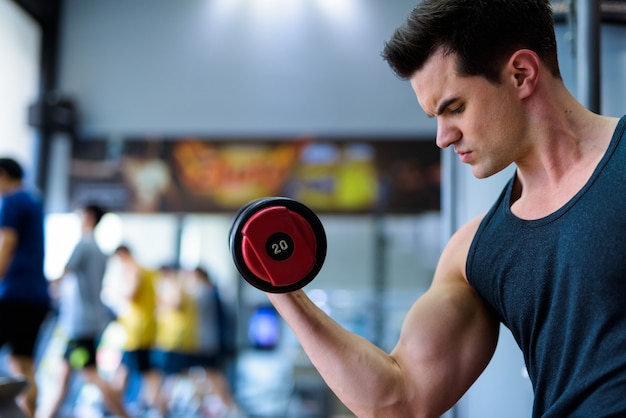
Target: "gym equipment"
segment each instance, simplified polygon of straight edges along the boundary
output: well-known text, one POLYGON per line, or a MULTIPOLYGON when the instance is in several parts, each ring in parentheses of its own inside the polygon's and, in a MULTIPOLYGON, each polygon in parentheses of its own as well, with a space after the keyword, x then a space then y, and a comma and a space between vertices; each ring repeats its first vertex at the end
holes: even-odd
POLYGON ((293 199, 282 197, 270 197, 255 200, 242 207, 234 217, 229 236, 230 251, 236 267, 245 280, 258 289, 272 293, 284 293, 299 289, 311 282, 321 269, 326 256, 327 245, 326 236, 322 223, 314 212, 305 205, 293 199))

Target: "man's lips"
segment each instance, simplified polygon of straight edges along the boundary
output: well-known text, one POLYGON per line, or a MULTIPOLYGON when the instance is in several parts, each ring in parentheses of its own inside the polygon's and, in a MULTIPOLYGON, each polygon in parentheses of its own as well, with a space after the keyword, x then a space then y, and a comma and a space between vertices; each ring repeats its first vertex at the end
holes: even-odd
POLYGON ((455 150, 455 153, 457 153, 461 162, 466 163, 468 162, 472 153, 471 151, 467 151, 455 150))

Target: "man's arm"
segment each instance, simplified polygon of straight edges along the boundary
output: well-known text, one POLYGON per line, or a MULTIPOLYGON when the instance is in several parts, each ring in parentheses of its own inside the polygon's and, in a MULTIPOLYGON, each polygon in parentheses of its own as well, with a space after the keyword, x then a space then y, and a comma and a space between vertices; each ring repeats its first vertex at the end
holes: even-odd
POLYGON ((271 301, 295 333, 307 354, 329 386, 347 407, 360 417, 438 417, 454 405, 482 372, 492 357, 498 338, 498 323, 465 279, 465 263, 470 244, 479 222, 479 218, 459 230, 451 240, 442 254, 431 287, 411 308, 404 322, 398 344, 389 355, 366 340, 344 329, 311 302, 302 291, 283 294, 267 294, 271 301))
POLYGON ((83 247, 80 242, 76 244, 63 270, 59 276, 51 279, 49 279, 49 287, 51 294, 54 298, 59 298, 59 287, 62 280, 65 277, 70 273, 76 270, 81 262, 84 258, 84 252, 83 247))
POLYGON ((137 265, 133 263, 132 265, 124 266, 124 284, 125 288, 123 293, 125 298, 129 301, 133 301, 137 299, 142 279, 142 269, 137 265))
POLYGON ((8 267, 13 257, 18 241, 18 237, 16 232, 14 229, 7 227, 2 227, 0 230, 0 280, 3 279, 8 269, 8 267))

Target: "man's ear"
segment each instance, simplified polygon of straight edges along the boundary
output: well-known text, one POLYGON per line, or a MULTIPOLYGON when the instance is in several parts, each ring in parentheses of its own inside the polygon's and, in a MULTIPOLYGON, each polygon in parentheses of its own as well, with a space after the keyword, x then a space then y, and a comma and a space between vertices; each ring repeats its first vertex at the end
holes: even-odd
POLYGON ((527 49, 521 49, 514 52, 507 63, 505 69, 505 80, 509 80, 513 82, 514 86, 519 92, 519 97, 523 99, 531 95, 534 91, 538 83, 541 70, 541 61, 539 57, 534 51, 527 49))

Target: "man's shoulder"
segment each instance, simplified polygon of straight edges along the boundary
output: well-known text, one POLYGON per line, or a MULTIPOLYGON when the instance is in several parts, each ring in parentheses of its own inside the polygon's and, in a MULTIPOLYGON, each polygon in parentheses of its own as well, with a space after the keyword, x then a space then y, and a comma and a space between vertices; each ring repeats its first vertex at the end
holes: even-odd
POLYGON ((456 231, 451 240, 455 240, 457 245, 470 246, 479 228, 481 223, 487 214, 484 213, 480 215, 475 217, 463 225, 456 231))
POLYGON ((11 211, 18 211, 21 213, 33 211, 42 212, 43 206, 41 199, 37 194, 26 189, 20 188, 11 193, 7 194, 2 197, 2 208, 4 212, 11 211))
POLYGON ((0 206, 0 226, 14 228, 21 224, 23 219, 37 218, 43 218, 43 208, 30 193, 22 189, 18 189, 10 193, 3 195, 0 206))
POLYGON ((443 274, 437 274, 436 277, 442 277, 446 280, 460 280, 467 281, 465 268, 470 248, 481 222, 485 215, 481 215, 472 219, 458 229, 452 236, 446 245, 439 261, 438 269, 443 274))

